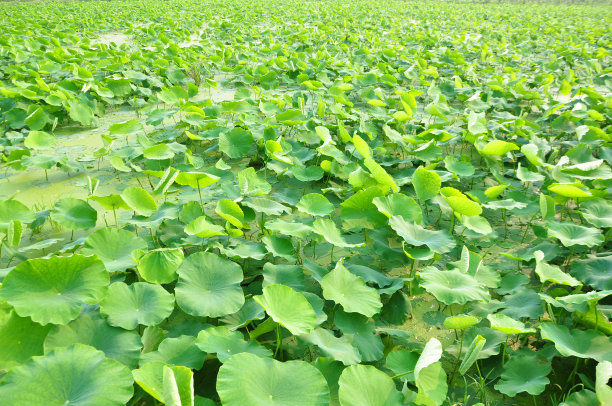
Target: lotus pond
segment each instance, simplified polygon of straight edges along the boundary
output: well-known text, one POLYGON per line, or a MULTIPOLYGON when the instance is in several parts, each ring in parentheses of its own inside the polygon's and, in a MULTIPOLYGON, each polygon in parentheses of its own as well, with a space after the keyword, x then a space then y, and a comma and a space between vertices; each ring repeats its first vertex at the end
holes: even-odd
POLYGON ((553 405, 576 406, 612 405, 612 199, 612 9, 609 4, 364 1, 116 0, 0 3, 0 404, 10 406, 219 405, 238 406, 553 405))

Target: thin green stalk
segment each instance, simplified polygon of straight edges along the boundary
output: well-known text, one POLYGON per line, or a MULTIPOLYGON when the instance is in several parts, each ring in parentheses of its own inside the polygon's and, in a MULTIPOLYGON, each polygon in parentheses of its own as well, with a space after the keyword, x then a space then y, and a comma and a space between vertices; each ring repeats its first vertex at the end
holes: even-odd
POLYGON ((505 358, 507 346, 508 341, 510 336, 508 335, 507 334, 503 349, 502 356, 502 367, 504 366, 505 362, 505 358))
MULTIPOLYGON (((461 357, 463 344, 464 336, 464 330, 461 330, 460 347, 458 354, 457 359, 453 368, 449 381, 449 385, 452 385, 453 380, 459 366, 460 361, 461 357)), ((456 334, 456 329, 455 332, 456 334)))
POLYGON ((274 354, 274 358, 276 358, 279 351, 282 351, 282 341, 281 328, 279 323, 276 327, 276 339, 277 343, 276 344, 276 348, 274 354))

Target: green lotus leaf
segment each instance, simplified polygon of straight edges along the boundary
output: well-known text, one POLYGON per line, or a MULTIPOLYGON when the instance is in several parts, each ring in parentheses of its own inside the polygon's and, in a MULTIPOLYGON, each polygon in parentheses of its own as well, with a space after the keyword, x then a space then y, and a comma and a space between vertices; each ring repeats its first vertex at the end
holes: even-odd
POLYGON ((151 160, 163 160, 172 159, 175 155, 174 151, 165 143, 154 145, 144 150, 143 153, 144 157, 151 160))
POLYGON ((455 242, 450 234, 446 230, 434 231, 426 229, 414 223, 408 222, 401 216, 395 216, 390 218, 389 223, 391 227, 397 234, 403 238, 406 243, 417 247, 425 245, 426 246, 433 251, 440 254, 448 252, 455 246, 455 242))
POLYGON ((132 257, 133 250, 146 250, 147 246, 146 242, 129 231, 112 227, 106 227, 97 230, 89 235, 85 241, 82 252, 88 255, 95 255, 102 260, 108 272, 116 272, 123 271, 136 265, 132 257))
POLYGON ((538 250, 533 253, 536 260, 536 266, 535 271, 542 283, 547 281, 551 281, 558 284, 562 284, 572 286, 577 286, 581 285, 580 281, 565 273, 556 265, 551 265, 544 261, 544 253, 538 250))
POLYGON ((414 370, 420 354, 414 351, 401 349, 399 350, 395 350, 388 353, 385 359, 386 367, 391 370, 403 380, 414 382, 415 379, 414 374, 414 370))
POLYGON ((132 369, 137 366, 142 347, 142 343, 140 337, 137 332, 124 330, 124 329, 110 326, 107 321, 94 314, 82 313, 77 319, 66 325, 60 326, 55 326, 44 340, 44 349, 46 354, 53 350, 53 349, 79 343, 93 347, 98 350, 103 351, 106 357, 117 360, 132 369))
POLYGON ((245 220, 245 216, 243 211, 238 204, 233 201, 229 199, 223 198, 218 201, 215 209, 216 213, 227 221, 232 225, 237 228, 242 228, 243 226, 242 222, 245 220))
POLYGON ((373 202, 375 198, 384 196, 387 192, 378 186, 372 186, 358 191, 340 204, 342 209, 341 213, 342 225, 345 229, 356 229, 360 230, 364 228, 375 229, 385 224, 386 220, 385 216, 379 212, 376 206, 373 202))
POLYGON ((254 168, 250 167, 245 169, 238 172, 238 177, 240 192, 243 196, 253 196, 266 195, 271 192, 272 186, 266 180, 259 178, 254 168))
POLYGON ((28 135, 24 141, 25 146, 30 149, 48 149, 52 147, 56 144, 57 140, 54 136, 48 133, 41 131, 31 130, 28 135))
POLYGON ((212 354, 216 354, 222 364, 236 354, 246 352, 262 357, 272 357, 272 351, 260 345, 254 340, 245 340, 241 332, 236 331, 232 331, 225 326, 213 327, 200 331, 198 335, 195 343, 198 348, 204 352, 212 354))
POLYGON ((420 370, 418 375, 415 374, 415 382, 418 389, 418 393, 416 397, 415 402, 422 404, 431 404, 442 405, 446 399, 448 390, 447 377, 441 362, 435 362, 420 370))
POLYGON ((26 125, 32 130, 42 130, 46 126, 49 121, 49 116, 42 107, 38 107, 37 109, 32 112, 25 118, 24 123, 26 125))
POLYGON ((139 282, 129 285, 122 282, 115 282, 109 287, 107 296, 100 302, 100 313, 108 317, 109 324, 129 330, 136 328, 139 324, 149 326, 158 324, 170 315, 174 307, 174 299, 173 295, 160 286, 143 282, 139 282))
POLYGON ((180 308, 187 313, 194 316, 209 317, 218 317, 227 315, 238 311, 244 303, 244 295, 240 284, 243 279, 242 270, 238 264, 214 254, 205 252, 198 252, 186 258, 177 271, 179 278, 175 289, 176 301, 180 308))
POLYGON ((189 223, 185 228, 185 233, 191 235, 195 235, 201 238, 209 238, 215 236, 226 235, 225 231, 222 227, 212 223, 208 221, 207 216, 200 216, 189 223))
POLYGON ((480 215, 482 213, 482 209, 478 203, 473 201, 466 197, 460 196, 448 196, 450 197, 445 197, 445 199, 449 205, 455 212, 459 213, 468 217, 480 215))
POLYGON ((121 192, 121 196, 127 205, 133 210, 137 213, 144 216, 149 216, 157 210, 157 206, 155 201, 151 195, 146 191, 139 187, 128 187, 121 192))
POLYGON ((484 145, 480 152, 486 155, 501 156, 505 155, 509 152, 519 150, 519 148, 515 143, 508 142, 501 140, 493 140, 484 145))
POLYGON ((109 133, 111 136, 132 134, 144 130, 144 126, 136 119, 132 119, 124 121, 115 123, 109 126, 109 133))
POLYGON ((423 167, 419 167, 414 173, 412 179, 412 183, 419 201, 424 202, 436 196, 440 192, 441 184, 441 179, 438 174, 423 167))
POLYGON ((504 365, 500 381, 495 385, 495 389, 506 395, 514 397, 517 393, 526 392, 532 395, 538 395, 542 393, 550 381, 546 376, 550 373, 552 369, 550 363, 542 360, 534 356, 524 356, 518 355, 513 357, 504 365))
POLYGON ((196 337, 186 335, 182 335, 178 337, 170 337, 165 339, 160 343, 158 348, 154 351, 142 354, 140 361, 140 365, 142 366, 150 362, 162 362, 168 365, 175 366, 183 366, 192 369, 198 370, 202 368, 206 354, 195 345, 196 337))
POLYGON ((584 331, 576 329, 569 330, 567 327, 548 322, 540 324, 542 338, 553 341, 557 350, 561 355, 566 357, 573 356, 581 358, 594 359, 600 362, 608 361, 612 363, 612 338, 593 330, 588 330, 584 331))
POLYGON ((364 280, 360 277, 353 274, 339 261, 333 270, 324 276, 321 281, 321 286, 323 290, 323 295, 325 299, 333 301, 341 305, 346 312, 354 312, 362 314, 368 318, 379 312, 382 307, 380 296, 374 288, 367 286, 364 280))
POLYGON ((328 242, 333 245, 339 247, 352 248, 364 245, 362 244, 352 244, 347 242, 336 225, 333 220, 326 218, 317 218, 314 222, 312 227, 312 231, 321 236, 328 242))
POLYGON ((225 316, 220 319, 231 331, 236 330, 243 327, 254 320, 262 320, 265 316, 265 311, 254 299, 248 299, 238 312, 225 316))
POLYGON ((200 189, 208 186, 219 181, 219 177, 214 175, 202 172, 181 172, 176 175, 175 182, 180 185, 189 186, 195 189, 200 189))
POLYGON ((275 220, 266 223, 266 229, 277 232, 284 235, 292 236, 300 238, 305 238, 313 231, 311 226, 298 222, 289 222, 281 220, 275 220))
POLYGON ((258 197, 252 197, 243 202, 244 205, 251 208, 257 212, 260 212, 272 216, 279 216, 286 212, 290 214, 291 209, 273 200, 268 198, 258 197))
POLYGON ((564 197, 573 198, 588 197, 592 196, 591 192, 583 187, 573 184, 569 184, 555 183, 549 186, 548 185, 548 190, 557 194, 564 197))
POLYGON ((54 221, 67 228, 72 229, 83 229, 85 230, 96 226, 97 219, 97 211, 89 205, 86 201, 74 198, 65 198, 58 201, 53 208, 51 216, 54 221))
POLYGON ((113 168, 117 170, 118 171, 127 173, 132 171, 132 169, 127 165, 126 164, 122 158, 118 156, 112 156, 109 160, 109 162, 113 168))
POLYGON ((76 99, 72 99, 69 103, 69 114, 71 119, 78 122, 84 126, 91 126, 94 122, 94 112, 90 106, 76 99))
POLYGON ((151 283, 162 284, 169 283, 177 279, 178 275, 176 271, 184 259, 183 251, 179 248, 161 248, 149 252, 142 256, 138 261, 137 268, 140 275, 144 280, 151 283))
POLYGON ((335 337, 333 333, 326 329, 322 328, 316 328, 309 333, 300 335, 300 339, 318 347, 324 355, 331 358, 339 361, 346 365, 359 364, 362 360, 361 355, 353 345, 351 341, 347 336, 339 337, 335 337))
POLYGON ((141 388, 155 399, 167 405, 174 405, 181 406, 194 404, 193 377, 193 373, 189 368, 182 366, 170 366, 159 361, 146 363, 139 368, 132 371, 133 379, 141 388))
POLYGON ((476 336, 467 349, 466 353, 462 360, 458 370, 461 375, 465 375, 466 373, 477 360, 486 343, 486 339, 480 335, 476 335, 476 336))
POLYGON ((133 380, 130 370, 117 361, 105 357, 103 352, 82 344, 75 344, 70 346, 57 348, 44 356, 33 357, 29 362, 9 370, 0 384, 0 397, 5 404, 29 406, 39 405, 114 406, 125 405, 133 395, 133 380))
POLYGON ((596 368, 596 381, 595 388, 598 400, 604 405, 609 404, 612 400, 612 388, 607 384, 612 376, 612 362, 605 361, 598 364, 596 368))
POLYGON ((608 255, 606 256, 590 256, 584 259, 573 261, 571 267, 571 274, 585 283, 599 290, 612 290, 612 272, 609 271, 612 269, 612 255, 608 255))
POLYGON ((461 216, 460 220, 463 225, 470 230, 483 235, 487 235, 493 232, 493 230, 490 224, 486 218, 481 216, 476 215, 474 216, 461 216))
POLYGON ((536 331, 530 328, 527 328, 524 323, 507 316, 505 314, 501 314, 489 314, 487 318, 491 324, 492 328, 500 331, 505 334, 512 335, 516 334, 533 333, 536 331))
POLYGON ((345 368, 340 377, 339 382, 339 397, 340 405, 345 406, 398 406, 402 404, 402 394, 397 390, 393 381, 390 376, 379 370, 375 366, 357 364, 345 368))
POLYGON ((547 222, 548 230, 548 236, 559 239, 564 246, 568 247, 576 245, 583 245, 588 247, 592 247, 600 245, 604 242, 603 234, 598 229, 581 226, 573 223, 562 223, 551 221, 547 222))
POLYGON ((473 326, 479 323, 480 318, 464 314, 452 316, 446 318, 443 323, 444 327, 448 329, 452 329, 463 330, 473 326))
POLYGON ((253 137, 251 133, 240 128, 236 127, 229 131, 230 132, 222 133, 219 137, 219 150, 223 152, 231 158, 238 158, 247 155, 251 150, 253 142, 253 137))
POLYGON ((92 305, 98 303, 105 293, 109 280, 109 274, 105 272, 103 263, 95 257, 88 257, 80 255, 32 259, 22 262, 10 271, 4 279, 0 294, 0 298, 12 305, 19 316, 24 317, 28 316, 34 321, 43 325, 50 323, 55 324, 66 324, 78 317, 83 303, 92 305))
POLYGON ((111 194, 106 196, 91 196, 90 199, 95 201, 103 207, 108 210, 112 210, 123 209, 129 210, 130 208, 120 195, 115 194, 111 194))
POLYGON ((231 258, 252 258, 256 260, 261 260, 268 254, 264 244, 254 242, 243 239, 236 238, 230 240, 230 247, 226 248, 218 244, 219 251, 224 255, 231 258))
POLYGON ((36 217, 28 207, 18 201, 14 200, 0 200, 0 231, 5 230, 9 223, 12 221, 18 220, 24 223, 30 223, 34 221, 36 217))
POLYGON ((305 166, 293 165, 290 170, 294 177, 300 181, 305 182, 313 182, 319 180, 323 177, 324 173, 323 169, 317 166, 305 166))
POLYGON ((300 200, 296 207, 302 212, 315 216, 325 216, 330 214, 334 210, 334 206, 329 201, 326 197, 318 193, 311 193, 303 196, 300 200))
POLYGON ((421 208, 414 199, 400 193, 392 194, 382 197, 374 197, 373 202, 381 213, 388 217, 399 216, 403 217, 407 222, 413 222, 418 224, 422 223, 423 216, 421 208))
POLYGON ((612 203, 611 201, 600 199, 584 202, 580 207, 582 215, 587 222, 596 227, 601 228, 607 228, 612 227, 612 203))
POLYGON ((444 157, 444 162, 447 170, 460 177, 468 177, 473 176, 475 172, 475 168, 470 162, 462 161, 457 160, 454 156, 448 156, 444 157))
POLYGON ((304 295, 294 290, 288 286, 276 284, 266 286, 263 290, 263 294, 253 297, 265 310, 268 315, 277 323, 282 325, 293 334, 297 335, 309 333, 317 325, 317 317, 313 308, 304 295))
POLYGON ((13 310, 0 313, 0 338, 1 345, 0 348, 0 370, 7 370, 14 366, 22 364, 29 360, 32 356, 43 355, 43 342, 53 325, 47 325, 43 326, 34 322, 28 317, 19 317, 13 310))
POLYGON ((303 291, 305 279, 304 272, 300 266, 284 264, 275 264, 268 262, 263 267, 262 275, 264 279, 261 287, 265 287, 269 285, 280 284, 288 286, 297 291, 303 291))
POLYGON ((448 305, 455 303, 464 304, 474 300, 487 302, 490 298, 488 291, 483 288, 474 277, 456 270, 452 270, 442 271, 432 266, 429 266, 420 271, 421 285, 438 300, 448 305))
POLYGON ((512 199, 505 199, 503 200, 493 200, 483 204, 483 208, 484 207, 495 210, 505 210, 522 209, 528 206, 525 203, 519 202, 512 199))
POLYGON ((223 405, 232 406, 241 406, 247 404, 253 406, 326 406, 330 403, 328 384, 322 374, 313 366, 303 361, 289 361, 284 363, 268 358, 261 358, 255 355, 247 353, 242 353, 233 356, 223 364, 219 371, 216 388, 223 405))
POLYGON ((296 262, 295 251, 293 245, 290 238, 286 238, 272 235, 263 237, 262 240, 269 252, 274 256, 278 257, 283 258, 290 262, 296 262))
POLYGON ((334 316, 334 322, 338 328, 342 331, 344 335, 352 336, 352 343, 357 349, 361 355, 362 361, 371 362, 380 360, 384 354, 384 346, 380 335, 376 334, 374 321, 358 313, 347 313, 336 309, 334 316))

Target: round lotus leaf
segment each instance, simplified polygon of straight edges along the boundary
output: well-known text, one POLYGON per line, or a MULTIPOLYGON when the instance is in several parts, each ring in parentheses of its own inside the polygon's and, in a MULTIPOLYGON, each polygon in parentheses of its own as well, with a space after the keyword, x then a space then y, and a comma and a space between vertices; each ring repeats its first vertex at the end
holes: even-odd
POLYGON ((146 242, 129 231, 112 227, 106 227, 95 231, 86 238, 83 248, 83 252, 89 255, 94 254, 103 261, 108 272, 114 272, 123 271, 136 265, 132 257, 132 252, 137 249, 142 250, 146 250, 147 246, 146 242))
POLYGON ((511 358, 504 366, 500 381, 495 385, 495 389, 506 395, 513 397, 518 393, 526 392, 532 395, 538 395, 542 393, 549 382, 547 375, 552 371, 551 364, 534 356, 524 356, 518 355, 511 358))
POLYGON ((247 155, 251 149, 254 140, 251 133, 240 128, 237 127, 228 132, 222 133, 219 137, 219 150, 225 153, 231 158, 238 158, 247 155))
POLYGON ((424 228, 417 224, 406 221, 403 216, 394 216, 390 218, 389 223, 391 227, 398 235, 402 237, 407 244, 417 247, 425 245, 434 252, 441 254, 448 252, 455 246, 455 242, 450 234, 445 230, 431 230, 424 228))
POLYGON ((581 358, 591 358, 603 363, 605 361, 612 362, 612 339, 605 335, 594 330, 583 331, 578 329, 569 330, 567 327, 548 322, 540 324, 542 338, 553 342, 557 350, 561 355, 566 357, 573 356, 581 358))
POLYGON ((265 310, 274 321, 282 325, 294 334, 306 334, 316 327, 317 317, 313 308, 304 295, 294 290, 288 286, 277 284, 265 286, 262 295, 254 296, 254 298, 265 310))
POLYGON ((163 340, 156 351, 149 352, 142 355, 140 362, 141 366, 149 362, 160 361, 168 365, 179 366, 184 366, 193 369, 198 370, 202 368, 206 354, 195 345, 196 337, 187 335, 182 335, 178 337, 170 337, 163 340))
POLYGON ((217 379, 217 391, 223 405, 230 406, 328 406, 330 401, 327 383, 320 371, 305 361, 289 361, 284 363, 268 358, 262 358, 249 353, 241 353, 233 356, 221 366, 217 379))
POLYGON ((73 198, 65 198, 58 201, 52 210, 51 218, 64 227, 71 229, 88 229, 96 226, 97 219, 97 211, 84 200, 73 198))
POLYGON ((44 326, 34 322, 28 317, 19 317, 14 311, 7 308, 6 312, 0 311, 0 346, 0 370, 7 370, 12 367, 19 365, 29 360, 33 356, 44 354, 43 343, 45 338, 53 326, 49 324, 44 326))
POLYGON ((18 220, 24 223, 29 223, 35 220, 36 217, 32 211, 26 206, 18 201, 14 200, 2 200, 0 203, 0 230, 4 229, 11 221, 18 220))
POLYGON ((342 305, 343 309, 347 312, 355 312, 370 317, 379 312, 382 307, 382 304, 379 293, 374 288, 367 286, 363 278, 352 273, 339 261, 333 270, 325 275, 321 281, 322 292, 325 299, 333 301, 342 305))
POLYGON ((182 366, 171 366, 159 361, 153 361, 145 364, 141 367, 132 371, 135 382, 146 392, 154 398, 164 404, 169 405, 192 405, 194 400, 193 385, 193 371, 186 367, 182 366))
POLYGON ((223 363, 235 354, 246 352, 254 354, 263 357, 271 357, 272 353, 269 349, 261 345, 255 340, 245 340, 241 332, 235 331, 231 331, 227 326, 220 326, 218 327, 213 327, 200 331, 197 337, 196 344, 202 351, 216 354, 219 361, 223 363))
POLYGON ((233 201, 229 199, 223 198, 218 201, 217 205, 215 210, 217 214, 226 220, 232 225, 237 228, 242 228, 243 226, 242 222, 244 221, 245 215, 242 209, 238 204, 233 201))
POLYGON ((491 327, 502 332, 502 333, 510 335, 528 333, 534 333, 535 329, 527 328, 525 324, 506 315, 497 313, 499 314, 489 314, 487 318, 491 324, 491 327))
POLYGON ((396 389, 395 384, 390 376, 379 370, 375 366, 358 364, 347 367, 342 373, 339 380, 339 397, 340 405, 345 406, 398 406, 402 404, 402 394, 396 389))
POLYGON ((121 196, 127 205, 133 210, 137 213, 144 216, 149 216, 157 210, 157 206, 155 201, 151 195, 146 191, 139 187, 128 187, 122 191, 121 196))
POLYGON ((468 315, 463 314, 461 315, 452 316, 446 318, 443 323, 445 328, 450 329, 454 329, 461 330, 466 329, 475 325, 480 321, 480 318, 468 315))
POLYGON ((298 210, 307 214, 315 216, 325 216, 330 214, 334 209, 334 207, 324 195, 317 193, 311 193, 303 196, 297 205, 298 210))
POLYGON ((177 303, 182 310, 191 315, 205 317, 218 317, 233 313, 239 310, 244 303, 244 295, 240 284, 243 279, 242 270, 238 264, 212 253, 198 252, 186 258, 177 271, 179 278, 175 290, 177 303))
POLYGON ((170 315, 174 307, 174 298, 172 294, 166 291, 163 287, 143 282, 139 282, 129 285, 122 282, 116 282, 109 286, 107 296, 100 302, 100 313, 104 315, 108 316, 109 324, 129 330, 136 328, 140 324, 148 326, 157 325, 170 315))
POLYGON ((598 290, 612 290, 612 272, 609 271, 612 269, 612 255, 598 257, 594 256, 572 262, 571 269, 572 275, 587 284, 598 290))
POLYGON ((175 280, 179 276, 176 272, 178 268, 184 259, 184 255, 181 249, 177 248, 161 248, 149 252, 139 259, 137 267, 139 273, 144 280, 151 283, 162 284, 166 284, 175 280))
POLYGON ((469 274, 463 273, 458 270, 452 270, 442 271, 432 266, 428 266, 420 272, 421 284, 427 291, 435 296, 440 301, 448 305, 455 303, 464 304, 474 300, 484 301, 488 301, 490 297, 488 291, 484 289, 476 279, 469 274))
POLYGON ((24 317, 28 316, 34 321, 43 325, 50 323, 57 324, 65 324, 77 318, 80 312, 83 303, 92 305, 98 303, 106 291, 109 280, 109 274, 105 272, 103 263, 95 257, 88 257, 80 255, 32 259, 22 262, 10 271, 4 279, 0 295, 0 299, 4 300, 13 306, 18 315, 24 317))
POLYGON ((32 130, 28 135, 24 141, 25 146, 30 149, 48 149, 52 147, 56 144, 57 140, 54 136, 46 132, 34 130, 32 130))
POLYGON ((70 346, 57 348, 44 356, 37 356, 27 363, 9 370, 0 384, 0 398, 4 404, 26 406, 48 405, 101 406, 116 406, 125 405, 133 395, 133 379, 130 370, 117 361, 105 357, 103 352, 82 344, 75 344, 70 346))
POLYGON ((419 167, 414 173, 412 179, 412 183, 419 201, 423 202, 434 197, 439 193, 441 186, 441 178, 436 172, 430 171, 423 167, 419 167))
POLYGON ((604 238, 599 229, 582 226, 572 223, 565 222, 561 223, 550 221, 548 223, 548 236, 559 239, 564 246, 568 247, 576 245, 583 245, 589 247, 598 246, 604 242, 604 238))
POLYGON ((98 350, 103 351, 106 357, 114 359, 122 363, 131 368, 136 367, 141 353, 142 345, 141 339, 137 332, 124 330, 124 329, 110 326, 107 322, 98 315, 94 315, 86 313, 82 313, 77 319, 66 325, 60 326, 56 326, 49 333, 44 341, 45 354, 56 348, 78 343, 92 346, 98 350))

